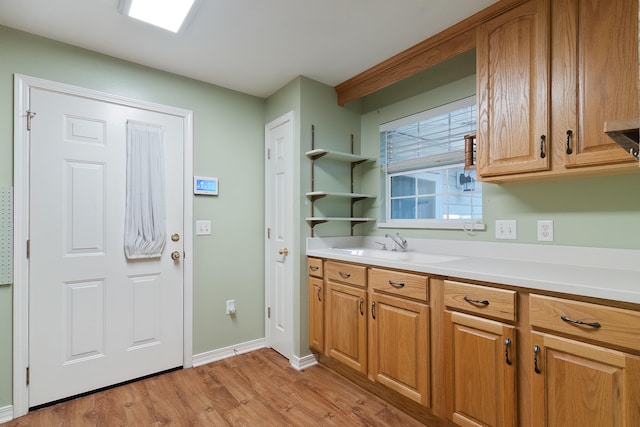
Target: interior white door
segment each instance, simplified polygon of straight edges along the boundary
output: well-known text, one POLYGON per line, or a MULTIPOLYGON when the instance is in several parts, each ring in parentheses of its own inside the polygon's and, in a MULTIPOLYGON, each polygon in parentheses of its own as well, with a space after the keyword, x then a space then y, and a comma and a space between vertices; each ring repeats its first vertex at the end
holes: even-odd
POLYGON ((265 132, 268 152, 266 209, 269 232, 266 257, 268 282, 267 287, 267 345, 289 359, 292 355, 293 341, 292 325, 293 321, 292 292, 293 285, 292 260, 296 258, 292 250, 293 236, 292 176, 293 144, 293 115, 290 113, 266 125, 265 132))
POLYGON ((176 116, 40 89, 30 89, 30 109, 37 114, 31 122, 30 142, 29 293, 29 407, 35 406, 183 365, 183 149, 184 139, 182 119, 176 116), (166 229, 168 237, 175 233, 180 239, 168 239, 161 257, 147 260, 127 261, 123 250, 126 177, 126 124, 128 119, 162 126, 166 177, 166 229), (180 256, 177 261, 170 257, 175 250, 180 256))

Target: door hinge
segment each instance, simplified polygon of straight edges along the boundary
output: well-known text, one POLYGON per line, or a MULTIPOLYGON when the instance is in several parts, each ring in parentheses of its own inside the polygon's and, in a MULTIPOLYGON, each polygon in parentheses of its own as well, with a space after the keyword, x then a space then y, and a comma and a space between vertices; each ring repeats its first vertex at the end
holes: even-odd
POLYGON ((26 256, 28 260, 30 257, 30 240, 27 240, 26 243, 26 256))
POLYGON ((267 314, 269 319, 271 316, 271 307, 268 307, 267 314))
POLYGON ((28 386, 30 383, 30 369, 28 366, 26 369, 26 385, 28 386))
POLYGON ((270 239, 271 235, 271 231, 269 226, 267 232, 267 238, 270 239))
POLYGON ((27 117, 27 130, 30 131, 31 129, 31 119, 36 116, 36 113, 29 110, 27 110, 26 115, 27 113, 26 119, 27 117))
POLYGON ((267 159, 270 160, 270 153, 271 153, 270 149, 267 149, 267 159))

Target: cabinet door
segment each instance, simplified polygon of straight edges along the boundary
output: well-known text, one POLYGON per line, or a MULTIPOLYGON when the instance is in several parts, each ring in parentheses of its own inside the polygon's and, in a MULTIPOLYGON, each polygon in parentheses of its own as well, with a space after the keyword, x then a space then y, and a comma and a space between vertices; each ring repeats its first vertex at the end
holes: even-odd
POLYGON ((532 333, 532 342, 537 349, 537 355, 533 354, 535 364, 532 382, 532 426, 630 427, 640 425, 640 358, 626 353, 541 333, 532 333))
POLYGON ((309 277, 308 292, 309 329, 308 333, 309 347, 314 350, 320 352, 324 352, 324 297, 323 280, 313 277, 309 277))
POLYGON ((478 112, 477 169, 480 176, 495 176, 549 169, 549 51, 548 0, 532 0, 479 26, 477 32, 478 112))
POLYGON ((367 332, 366 327, 367 311, 366 290, 331 282, 327 282, 327 303, 326 307, 327 323, 326 349, 327 355, 366 375, 367 369, 367 332))
POLYGON ((634 159, 603 132, 605 121, 637 118, 639 114, 638 95, 638 0, 611 0, 605 1, 583 0, 555 0, 552 6, 552 87, 553 99, 552 112, 554 133, 553 142, 558 149, 557 154, 565 159, 565 166, 570 167, 628 162, 634 159), (571 131, 568 142, 571 154, 567 154, 567 145, 562 143, 567 137, 567 131, 571 131))
POLYGON ((429 308, 426 304, 390 296, 372 293, 370 311, 370 351, 369 355, 370 373, 374 380, 403 395, 425 406, 429 406, 430 402, 429 359, 429 308))
POLYGON ((449 389, 453 392, 450 398, 451 418, 456 424, 466 426, 515 426, 517 421, 516 406, 516 381, 515 328, 502 323, 455 312, 444 312, 450 335, 450 348, 446 357, 451 363, 449 375, 451 383, 449 389))

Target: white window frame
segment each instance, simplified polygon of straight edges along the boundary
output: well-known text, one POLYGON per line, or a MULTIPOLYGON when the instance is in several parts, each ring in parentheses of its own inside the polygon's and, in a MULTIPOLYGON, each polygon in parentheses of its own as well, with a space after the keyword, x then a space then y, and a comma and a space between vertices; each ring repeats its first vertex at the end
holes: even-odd
MULTIPOLYGON (((384 212, 384 221, 378 221, 378 228, 423 229, 445 229, 464 230, 468 232, 479 230, 486 230, 486 224, 484 224, 482 219, 391 219, 391 177, 395 176, 418 173, 424 171, 458 167, 463 167, 463 163, 459 164, 451 164, 440 167, 422 168, 409 171, 394 173, 388 173, 384 164, 382 172, 384 176, 384 189, 385 197, 381 212, 384 212)), ((423 120, 461 108, 476 102, 476 97, 473 96, 455 101, 396 120, 382 124, 379 128, 380 133, 423 120)))

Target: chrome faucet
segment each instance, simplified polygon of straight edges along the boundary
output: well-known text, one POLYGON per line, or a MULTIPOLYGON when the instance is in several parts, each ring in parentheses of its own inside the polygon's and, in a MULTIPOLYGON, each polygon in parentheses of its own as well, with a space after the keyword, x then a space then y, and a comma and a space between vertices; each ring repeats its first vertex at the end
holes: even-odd
POLYGON ((394 245, 392 251, 396 251, 398 247, 403 251, 406 251, 408 247, 408 242, 397 233, 396 232, 396 236, 391 235, 389 234, 385 234, 385 237, 391 239, 394 245))

